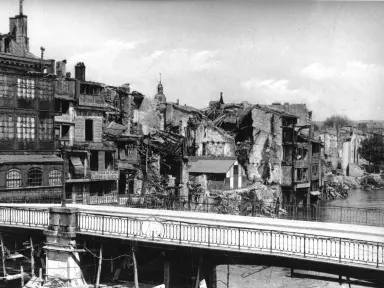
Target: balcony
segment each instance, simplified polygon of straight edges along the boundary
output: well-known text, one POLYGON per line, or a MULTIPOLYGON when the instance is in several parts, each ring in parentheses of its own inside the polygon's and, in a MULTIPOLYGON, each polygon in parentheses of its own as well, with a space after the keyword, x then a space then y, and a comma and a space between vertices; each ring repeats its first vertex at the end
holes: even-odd
POLYGON ((63 114, 55 116, 54 121, 55 119, 55 122, 65 123, 69 123, 74 124, 74 116, 68 113, 64 114, 63 114))
POLYGON ((24 187, 8 189, 4 189, 0 190, 0 203, 60 203, 62 195, 62 191, 63 187, 61 186, 40 186, 38 187, 24 187))

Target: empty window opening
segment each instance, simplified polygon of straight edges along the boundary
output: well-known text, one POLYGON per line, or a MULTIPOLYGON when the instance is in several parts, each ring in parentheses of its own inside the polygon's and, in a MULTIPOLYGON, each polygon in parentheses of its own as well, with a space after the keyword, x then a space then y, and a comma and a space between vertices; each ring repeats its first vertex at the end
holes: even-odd
POLYGON ((112 152, 105 152, 105 169, 108 170, 113 170, 113 157, 112 152))
POLYGON ((69 139, 69 135, 70 125, 62 125, 61 130, 61 139, 69 139))
POLYGON ((93 141, 93 120, 91 119, 86 119, 85 122, 85 140, 88 141, 93 141))
POLYGON ((90 160, 90 167, 91 171, 98 171, 98 151, 91 151, 90 160))

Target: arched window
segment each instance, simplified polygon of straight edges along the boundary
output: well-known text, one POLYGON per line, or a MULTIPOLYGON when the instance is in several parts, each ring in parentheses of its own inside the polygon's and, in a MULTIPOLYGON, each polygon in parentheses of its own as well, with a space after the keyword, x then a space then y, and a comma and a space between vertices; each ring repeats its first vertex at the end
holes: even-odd
POLYGON ((21 187, 22 179, 21 173, 20 170, 14 169, 12 169, 8 171, 6 175, 6 187, 9 188, 16 188, 21 187))
POLYGON ((34 168, 29 169, 28 173, 27 186, 42 186, 43 178, 43 174, 41 168, 34 167, 34 168))
POLYGON ((62 183, 62 175, 60 170, 58 169, 52 169, 49 173, 49 185, 52 186, 61 185, 62 183))

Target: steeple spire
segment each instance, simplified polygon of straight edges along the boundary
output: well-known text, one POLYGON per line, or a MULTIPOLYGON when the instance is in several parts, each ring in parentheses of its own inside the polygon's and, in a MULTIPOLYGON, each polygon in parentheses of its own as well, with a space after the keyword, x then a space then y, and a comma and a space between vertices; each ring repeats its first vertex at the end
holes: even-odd
POLYGON ((19 0, 19 14, 22 15, 23 15, 23 4, 24 0, 19 0))
POLYGON ((161 84, 161 73, 159 73, 160 77, 160 79, 159 83, 161 84))

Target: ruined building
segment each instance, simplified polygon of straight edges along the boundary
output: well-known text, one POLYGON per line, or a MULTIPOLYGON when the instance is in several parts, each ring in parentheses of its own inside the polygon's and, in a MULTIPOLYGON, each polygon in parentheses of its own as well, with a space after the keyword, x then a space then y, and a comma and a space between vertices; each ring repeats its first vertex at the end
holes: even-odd
POLYGON ((5 201, 41 201, 45 199, 49 201, 60 201, 63 188, 63 161, 54 155, 54 82, 51 76, 43 72, 54 69, 54 61, 40 59, 29 52, 29 39, 27 35, 27 16, 23 14, 21 4, 20 13, 14 17, 10 18, 10 32, 6 34, 0 34, 0 165, 0 190, 1 198, 5 201))

